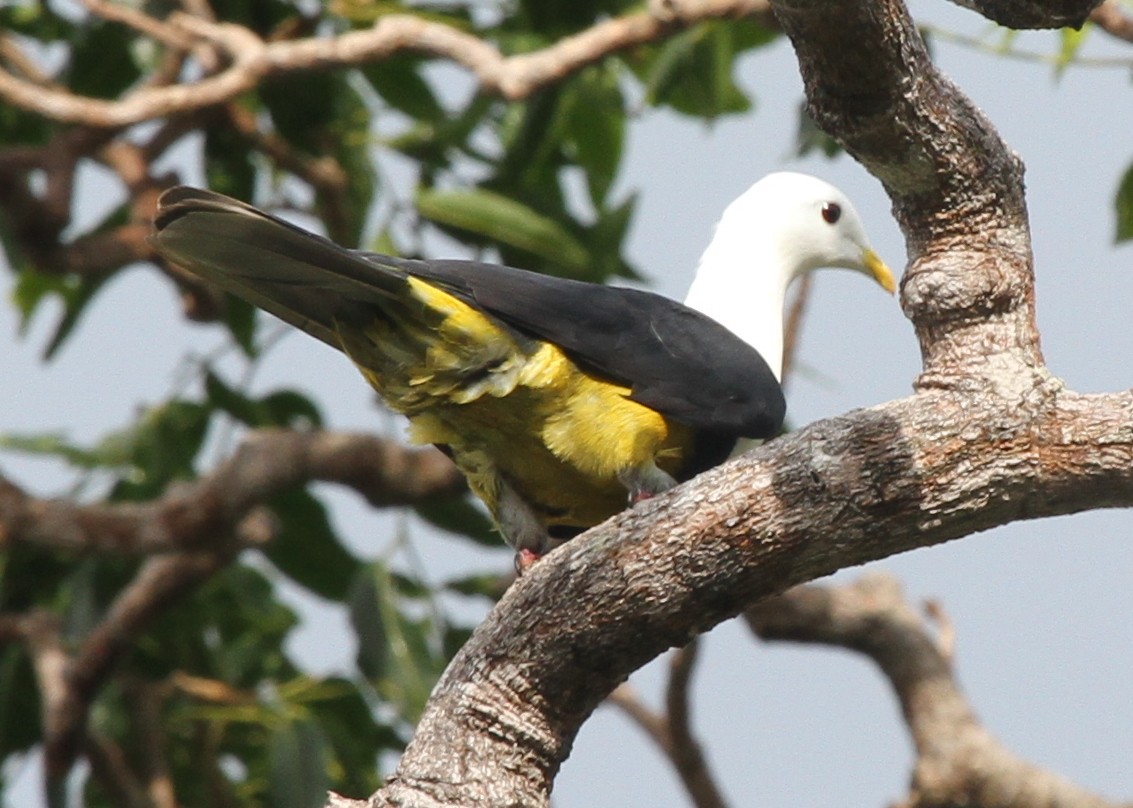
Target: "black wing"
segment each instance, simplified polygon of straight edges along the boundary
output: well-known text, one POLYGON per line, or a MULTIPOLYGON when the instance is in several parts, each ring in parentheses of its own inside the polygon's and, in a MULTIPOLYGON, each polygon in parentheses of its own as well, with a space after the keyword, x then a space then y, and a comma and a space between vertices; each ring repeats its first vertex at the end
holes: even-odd
POLYGON ((162 255, 229 292, 248 301, 341 351, 342 347, 335 323, 369 323, 374 307, 407 293, 408 274, 393 264, 376 262, 238 200, 207 190, 178 186, 161 194, 150 241, 162 255))
POLYGON ((383 264, 391 262, 411 274, 433 282, 522 332, 561 346, 573 360, 591 372, 632 388, 631 398, 677 421, 698 429, 756 438, 770 438, 780 430, 785 414, 785 402, 780 384, 759 352, 714 320, 682 304, 650 292, 606 286, 553 277, 507 267, 468 261, 414 261, 367 254, 370 260, 383 264))
POLYGON ((519 332, 557 344, 589 372, 631 388, 633 399, 692 428, 732 436, 767 438, 778 433, 786 410, 780 385, 758 352, 711 318, 674 301, 652 293, 579 282, 496 265, 467 261, 417 261, 352 251, 234 199, 205 190, 181 187, 168 190, 161 198, 152 239, 159 252, 338 349, 336 322, 368 322, 374 306, 404 293, 408 274, 430 281, 483 310, 519 332))

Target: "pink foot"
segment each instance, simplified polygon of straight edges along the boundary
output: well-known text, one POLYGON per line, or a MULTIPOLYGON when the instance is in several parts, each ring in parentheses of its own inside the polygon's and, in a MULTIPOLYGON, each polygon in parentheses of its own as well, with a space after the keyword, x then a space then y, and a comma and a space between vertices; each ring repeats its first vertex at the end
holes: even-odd
POLYGON ((525 548, 518 551, 515 556, 515 567, 517 575, 522 575, 532 566, 541 559, 542 555, 528 548, 525 548))

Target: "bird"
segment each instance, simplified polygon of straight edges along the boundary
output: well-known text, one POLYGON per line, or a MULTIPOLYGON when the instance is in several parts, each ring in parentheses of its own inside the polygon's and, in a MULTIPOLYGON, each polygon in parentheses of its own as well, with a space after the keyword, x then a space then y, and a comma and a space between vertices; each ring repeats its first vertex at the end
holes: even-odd
POLYGON ((896 286, 892 273, 870 246, 860 217, 845 194, 820 178, 793 172, 774 172, 758 181, 726 207, 698 264, 684 304, 646 290, 582 282, 479 261, 409 259, 349 249, 243 202, 212 191, 177 185, 160 195, 150 242, 159 256, 250 302, 347 355, 390 408, 406 416, 412 442, 435 445, 455 462, 516 554, 516 568, 522 573, 553 548, 631 505, 660 493, 726 460, 737 446, 777 436, 787 410, 781 384, 785 295, 792 280, 822 266, 863 272, 892 294, 896 286))

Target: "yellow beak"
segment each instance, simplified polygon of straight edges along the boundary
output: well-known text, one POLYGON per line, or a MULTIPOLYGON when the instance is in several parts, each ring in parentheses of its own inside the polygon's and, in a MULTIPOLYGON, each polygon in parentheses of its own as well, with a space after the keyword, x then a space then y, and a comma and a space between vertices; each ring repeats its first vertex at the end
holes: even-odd
POLYGON ((868 248, 864 248, 862 254, 863 263, 865 268, 881 287, 891 294, 896 291, 896 281, 891 271, 878 255, 868 248))

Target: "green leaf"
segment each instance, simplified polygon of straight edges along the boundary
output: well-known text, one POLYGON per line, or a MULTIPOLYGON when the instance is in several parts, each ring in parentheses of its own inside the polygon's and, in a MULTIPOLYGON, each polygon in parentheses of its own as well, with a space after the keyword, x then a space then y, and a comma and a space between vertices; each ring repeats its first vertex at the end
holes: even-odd
POLYGON ((324 423, 322 415, 316 404, 308 397, 294 390, 278 390, 267 395, 257 403, 266 411, 265 424, 299 428, 320 428, 324 423))
POLYGON ((270 745, 270 804, 275 808, 316 808, 323 805, 330 785, 327 770, 329 752, 327 740, 318 724, 308 718, 290 721, 272 731, 270 745))
POLYGON ((360 572, 352 584, 348 599, 350 620, 358 641, 356 659, 359 670, 369 679, 378 679, 386 675, 389 662, 389 651, 382 611, 379 605, 380 595, 374 567, 378 562, 360 572))
POLYGON ((295 391, 289 390, 275 391, 260 399, 251 398, 227 384, 213 370, 208 369, 205 374, 205 391, 208 402, 214 407, 227 413, 237 420, 252 427, 276 427, 309 428, 322 426, 322 418, 317 406, 307 397, 295 391))
POLYGON ((43 302, 52 298, 58 298, 63 305, 63 313, 44 351, 44 359, 51 359, 73 331, 86 307, 109 277, 105 276, 96 277, 88 276, 78 278, 73 276, 55 275, 38 272, 32 269, 25 269, 19 273, 12 295, 13 301, 21 315, 19 333, 24 335, 36 311, 43 302))
POLYGON ((626 119, 624 100, 612 62, 586 70, 572 85, 567 96, 570 102, 565 134, 573 151, 573 158, 585 172, 590 196, 595 207, 601 207, 614 180, 621 162, 624 144, 626 119))
POLYGON ((55 11, 50 4, 26 1, 22 2, 0 4, 0 30, 23 35, 45 43, 63 40, 71 41, 75 36, 75 25, 55 11))
POLYGON ((711 120, 721 115, 748 112, 752 106, 751 101, 735 83, 732 76, 737 55, 742 48, 751 46, 747 41, 734 35, 729 24, 713 21, 699 24, 672 38, 662 46, 645 75, 645 97, 647 103, 669 105, 679 112, 711 120))
POLYGON ((593 255, 597 256, 595 271, 589 279, 599 282, 603 282, 614 276, 639 280, 643 277, 629 262, 624 256, 626 236, 634 214, 637 202, 637 194, 631 194, 622 202, 612 207, 601 208, 598 213, 598 219, 588 231, 587 243, 593 255))
POLYGON ((256 168, 248 139, 241 135, 229 124, 208 127, 204 132, 204 166, 207 185, 210 189, 241 199, 252 199, 255 190, 256 168))
POLYGON ((12 301, 21 315, 19 330, 21 336, 25 335, 34 314, 41 303, 54 295, 66 294, 69 283, 63 276, 51 275, 28 269, 20 271, 11 293, 12 301))
POLYGON ((1059 50, 1055 60, 1055 79, 1060 78, 1067 68, 1075 59, 1080 49, 1083 44, 1091 26, 1085 25, 1078 29, 1062 28, 1059 32, 1059 50))
POLYGON ((140 70, 131 55, 129 29, 117 23, 98 21, 83 26, 72 41, 66 75, 67 83, 72 92, 78 95, 109 99, 118 97, 140 78, 140 70))
MULTIPOLYGON (((0 104, 0 143, 9 144, 18 144, 22 146, 39 145, 44 143, 49 139, 51 130, 46 118, 10 104, 0 104)), ((0 16, 0 31, 6 30, 0 16)))
POLYGON ((444 109, 434 94, 431 85, 420 75, 421 57, 400 54, 366 66, 363 70, 363 74, 371 85, 391 107, 418 121, 437 121, 444 117, 444 109))
POLYGON ((798 124, 795 141, 795 156, 804 157, 816 151, 828 158, 834 158, 843 151, 837 141, 818 127, 808 110, 805 101, 799 103, 798 124))
POLYGON ((404 610, 405 602, 387 567, 378 561, 365 568, 354 582, 349 602, 351 622, 358 636, 358 666, 373 682, 379 693, 393 705, 404 720, 414 724, 419 719, 429 695, 446 662, 446 658, 440 650, 434 648, 437 630, 429 618, 415 619, 404 610))
POLYGON ((153 495, 174 479, 188 479, 194 476, 193 464, 206 435, 210 413, 208 408, 196 402, 174 400, 149 409, 138 423, 132 435, 132 462, 142 475, 145 489, 153 495))
POLYGON ((236 343, 247 357, 255 358, 258 353, 255 338, 257 323, 257 309, 251 304, 232 295, 227 295, 222 315, 224 323, 236 343))
POLYGON ((27 454, 59 458, 73 466, 85 469, 122 466, 129 464, 129 455, 118 447, 108 455, 95 450, 87 450, 72 443, 61 433, 42 433, 38 434, 0 434, 0 448, 27 454))
POLYGON ((342 244, 355 244, 359 242, 374 189, 375 176, 371 156, 370 112, 351 83, 351 73, 330 71, 294 74, 283 79, 264 81, 257 91, 269 111, 279 133, 289 144, 315 156, 332 155, 349 178, 345 196, 316 186, 316 208, 332 239, 342 244))
POLYGON ((496 128, 504 153, 496 163, 494 176, 487 185, 505 194, 522 194, 529 203, 537 203, 543 211, 561 215, 565 208, 557 181, 559 170, 564 163, 563 150, 565 133, 571 105, 569 93, 562 86, 545 89, 524 103, 513 103, 506 106, 496 128))
POLYGON ((483 189, 451 190, 420 190, 416 199, 417 210, 425 218, 438 224, 522 250, 563 268, 571 275, 585 274, 590 262, 590 255, 583 245, 560 225, 524 204, 495 192, 483 189))
POLYGON ((81 447, 69 441, 61 433, 46 433, 26 435, 0 435, 0 447, 31 454, 57 457, 77 467, 85 469, 117 469, 128 473, 128 480, 122 481, 116 491, 119 498, 135 498, 160 492, 170 480, 194 477, 193 463, 206 435, 210 412, 209 408, 195 402, 174 400, 150 408, 133 424, 124 429, 109 433, 90 448, 81 447))
POLYGON ((1133 239, 1133 163, 1125 172, 1119 185, 1115 200, 1116 224, 1115 243, 1119 243, 1133 239))
POLYGON ((348 178, 345 195, 327 192, 321 187, 316 188, 316 210, 328 228, 328 235, 340 243, 355 245, 360 244, 377 185, 377 177, 372 156, 371 112, 356 90, 344 78, 334 98, 334 117, 326 127, 334 148, 324 149, 333 155, 348 178))
POLYGON ((139 640, 131 656, 131 664, 151 678, 162 679, 179 669, 219 679, 233 687, 251 689, 267 679, 280 680, 296 675, 283 648, 284 639, 299 621, 294 612, 279 601, 276 586, 259 570, 237 561, 214 574, 172 608, 159 613, 153 625, 139 640))
POLYGON ((9 755, 27 750, 40 740, 40 692, 32 669, 27 651, 14 642, 0 650, 0 759, 8 759, 9 755))
POLYGON ((315 699, 305 699, 304 704, 314 719, 318 721, 331 750, 333 758, 331 788, 343 794, 371 794, 381 786, 374 762, 377 755, 385 751, 402 751, 405 742, 392 728, 376 721, 374 710, 359 690, 359 684, 340 678, 329 678, 323 682, 315 699))
POLYGON ((205 373, 205 391, 208 402, 213 406, 227 413, 237 420, 251 426, 260 426, 264 425, 263 413, 257 403, 228 385, 209 368, 205 373))
POLYGON ((438 122, 417 123, 402 134, 386 139, 383 144, 421 163, 423 168, 432 170, 449 167, 451 161, 450 154, 456 151, 469 151, 467 144, 472 132, 482 125, 485 119, 501 102, 485 94, 476 94, 462 111, 438 122))
POLYGON ((283 572, 296 582, 317 594, 334 601, 343 601, 346 597, 351 583, 360 568, 360 563, 341 543, 330 522, 325 506, 306 490, 293 490, 273 496, 268 503, 279 520, 279 530, 275 538, 264 549, 265 555, 283 572))
POLYGON ((44 350, 44 359, 50 360, 73 332, 86 308, 110 276, 102 275, 96 277, 84 276, 73 286, 64 297, 64 312, 44 350))
POLYGON ((468 498, 451 497, 441 500, 427 502, 416 505, 415 510, 425 521, 437 528, 472 539, 476 543, 484 546, 495 547, 502 547, 502 540, 490 518, 468 498))
POLYGON ((334 123, 336 100, 346 79, 343 74, 331 71, 297 73, 289 76, 287 80, 271 79, 261 83, 258 89, 259 95, 269 111, 278 134, 292 144, 311 154, 318 154, 325 150, 327 127, 334 123))

